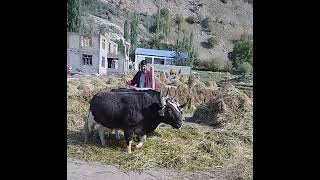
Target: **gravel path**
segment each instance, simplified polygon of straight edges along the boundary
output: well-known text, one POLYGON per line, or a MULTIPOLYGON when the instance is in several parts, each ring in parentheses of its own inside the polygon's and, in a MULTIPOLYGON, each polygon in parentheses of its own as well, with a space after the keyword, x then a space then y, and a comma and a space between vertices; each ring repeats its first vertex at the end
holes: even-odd
POLYGON ((190 179, 204 180, 211 179, 216 180, 225 179, 225 173, 221 171, 212 173, 214 172, 209 173, 201 172, 193 172, 195 173, 188 172, 168 171, 170 170, 159 169, 147 170, 140 173, 136 172, 126 172, 117 168, 113 166, 107 165, 103 165, 98 163, 86 162, 78 160, 71 159, 67 159, 67 179, 70 180, 139 180, 152 180, 183 179, 192 180, 190 179))

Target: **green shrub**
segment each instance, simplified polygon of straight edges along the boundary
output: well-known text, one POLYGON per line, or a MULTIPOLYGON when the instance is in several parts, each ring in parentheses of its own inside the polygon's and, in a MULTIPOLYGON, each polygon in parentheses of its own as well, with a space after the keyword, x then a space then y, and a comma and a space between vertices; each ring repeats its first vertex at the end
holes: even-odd
POLYGON ((211 17, 206 17, 206 18, 202 20, 201 25, 202 27, 206 29, 209 28, 210 25, 208 24, 211 24, 213 20, 212 19, 211 17))
POLYGON ((214 37, 212 37, 208 39, 208 47, 211 48, 212 48, 218 44, 218 39, 214 37))
POLYGON ((199 19, 197 17, 193 16, 188 16, 190 17, 186 18, 186 22, 190 23, 188 24, 200 23, 199 19))
POLYGON ((252 74, 253 70, 253 68, 251 64, 247 62, 243 62, 243 63, 239 65, 238 70, 238 72, 246 74, 252 74))
POLYGON ((210 63, 210 69, 213 71, 223 71, 226 63, 226 60, 220 57, 216 58, 214 58, 210 63))
POLYGON ((232 72, 233 70, 232 62, 229 60, 227 60, 224 67, 224 71, 228 72, 232 72))
POLYGON ((253 45, 252 41, 244 40, 240 40, 240 41, 236 43, 232 52, 230 53, 229 58, 232 62, 233 67, 236 69, 238 69, 240 65, 240 64, 244 64, 242 63, 247 62, 252 65, 253 61, 253 45))
POLYGON ((160 11, 160 13, 161 17, 168 18, 170 13, 168 9, 166 8, 162 8, 160 11))

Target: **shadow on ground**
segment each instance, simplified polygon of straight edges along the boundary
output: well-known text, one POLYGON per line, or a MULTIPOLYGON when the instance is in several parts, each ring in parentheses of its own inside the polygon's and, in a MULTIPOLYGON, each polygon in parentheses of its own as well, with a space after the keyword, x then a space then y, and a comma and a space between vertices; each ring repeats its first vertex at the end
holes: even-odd
MULTIPOLYGON (((85 143, 84 140, 84 135, 81 131, 69 130, 68 128, 67 133, 67 143, 71 145, 87 145, 92 146, 103 147, 101 144, 100 138, 97 132, 98 131, 94 131, 90 137, 89 136, 88 142, 85 143)), ((125 148, 126 146, 126 144, 124 136, 122 131, 121 130, 119 134, 120 136, 120 140, 118 141, 116 140, 114 132, 108 135, 107 133, 105 134, 106 142, 106 147, 117 149, 120 147, 125 148)), ((152 137, 156 136, 157 137, 161 137, 161 135, 160 134, 156 132, 152 132, 147 135, 147 137, 152 137)), ((134 141, 137 142, 139 141, 137 137, 136 138, 135 136, 134 141)))

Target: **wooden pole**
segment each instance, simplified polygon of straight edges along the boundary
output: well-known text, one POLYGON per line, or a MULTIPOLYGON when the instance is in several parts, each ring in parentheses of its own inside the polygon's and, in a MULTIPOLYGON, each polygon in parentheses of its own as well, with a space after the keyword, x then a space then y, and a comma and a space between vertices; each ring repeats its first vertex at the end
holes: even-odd
POLYGON ((155 80, 154 71, 154 67, 152 66, 150 66, 151 71, 152 75, 152 89, 155 90, 155 80))

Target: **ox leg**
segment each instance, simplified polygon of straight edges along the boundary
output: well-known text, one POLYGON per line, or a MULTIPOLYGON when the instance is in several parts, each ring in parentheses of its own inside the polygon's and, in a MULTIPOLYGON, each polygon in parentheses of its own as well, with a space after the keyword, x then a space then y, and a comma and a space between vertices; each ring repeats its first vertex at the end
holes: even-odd
POLYGON ((119 141, 120 140, 119 131, 120 130, 115 130, 115 136, 117 141, 119 141))
POLYGON ((85 143, 87 143, 89 136, 90 135, 91 135, 93 130, 96 123, 94 120, 94 118, 90 110, 89 113, 87 120, 85 122, 83 130, 84 132, 85 139, 85 143))
POLYGON ((86 144, 88 142, 88 138, 89 134, 88 129, 88 120, 86 120, 83 128, 84 136, 85 140, 84 141, 86 144))
POLYGON ((100 125, 98 129, 99 136, 101 141, 102 146, 106 146, 105 136, 104 136, 106 131, 108 131, 109 134, 111 130, 110 129, 105 127, 101 125, 100 125))
POLYGON ((146 140, 146 135, 142 135, 144 136, 139 136, 139 142, 136 146, 137 149, 140 149, 143 145, 143 144, 146 140))
POLYGON ((88 127, 88 130, 90 134, 93 132, 94 127, 96 124, 95 119, 94 121, 94 117, 91 112, 90 110, 89 116, 87 122, 88 120, 88 125, 87 123, 88 127))
POLYGON ((131 147, 133 139, 133 131, 128 130, 124 130, 124 134, 127 145, 127 150, 128 154, 131 154, 131 147))

